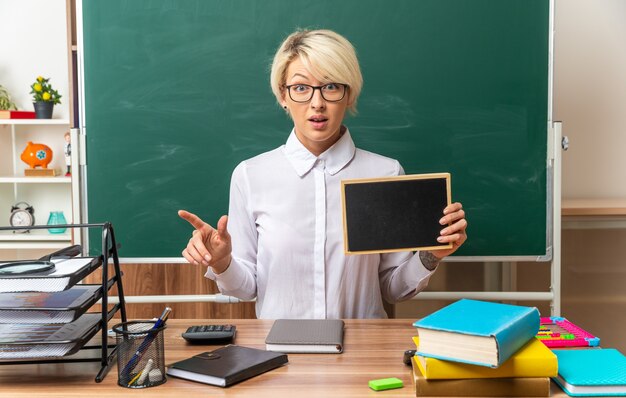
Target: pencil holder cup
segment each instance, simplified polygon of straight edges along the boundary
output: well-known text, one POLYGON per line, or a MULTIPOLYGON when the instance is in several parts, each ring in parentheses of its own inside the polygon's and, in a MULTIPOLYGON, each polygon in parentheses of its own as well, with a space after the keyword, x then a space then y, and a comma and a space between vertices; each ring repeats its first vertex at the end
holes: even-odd
POLYGON ((165 326, 156 327, 156 321, 131 321, 115 325, 112 329, 116 333, 118 377, 118 385, 129 388, 143 388, 156 386, 166 382, 164 355, 164 334, 165 326))

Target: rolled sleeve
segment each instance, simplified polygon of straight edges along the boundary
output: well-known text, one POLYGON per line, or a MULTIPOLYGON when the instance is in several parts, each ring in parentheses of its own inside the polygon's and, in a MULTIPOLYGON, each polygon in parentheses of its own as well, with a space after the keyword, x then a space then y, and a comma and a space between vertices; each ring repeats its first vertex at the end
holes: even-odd
POLYGON ((430 278, 437 268, 429 270, 423 265, 419 256, 419 251, 414 254, 400 253, 383 254, 381 260, 380 273, 381 289, 385 300, 392 303, 406 300, 411 298, 427 287, 430 278))

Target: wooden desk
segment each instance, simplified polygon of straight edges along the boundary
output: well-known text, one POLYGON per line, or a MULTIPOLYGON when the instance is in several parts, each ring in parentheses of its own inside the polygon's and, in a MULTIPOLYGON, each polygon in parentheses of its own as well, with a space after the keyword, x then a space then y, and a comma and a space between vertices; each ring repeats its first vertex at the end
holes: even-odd
MULTIPOLYGON (((189 398, 210 396, 283 397, 411 397, 415 396, 410 368, 402 363, 403 351, 412 348, 411 338, 415 333, 411 320, 394 319, 390 320, 346 320, 345 339, 345 350, 343 354, 289 354, 289 364, 228 388, 222 388, 169 377, 164 385, 138 390, 127 389, 117 385, 117 370, 115 366, 101 384, 94 383, 94 379, 100 364, 88 363, 0 366, 0 396, 5 397, 117 397, 128 396, 189 398), (401 389, 378 392, 369 389, 368 380, 395 376, 403 380, 405 386, 401 389)), ((206 346, 189 346, 180 335, 189 326, 194 324, 231 323, 237 326, 236 344, 265 349, 264 341, 273 321, 248 319, 244 320, 171 320, 167 322, 165 358, 168 364, 214 348, 206 346)), ((552 396, 567 397, 553 382, 552 396)))

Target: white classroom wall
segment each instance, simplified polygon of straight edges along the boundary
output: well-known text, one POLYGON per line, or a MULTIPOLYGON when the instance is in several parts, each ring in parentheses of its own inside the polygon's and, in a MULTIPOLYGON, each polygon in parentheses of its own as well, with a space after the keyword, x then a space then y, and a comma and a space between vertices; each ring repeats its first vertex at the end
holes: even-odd
POLYGON ((570 139, 570 149, 563 153, 562 196, 568 199, 626 199, 626 0, 555 0, 555 15, 554 120, 563 121, 563 134, 570 139))
POLYGON ((49 77, 52 85, 62 96, 60 105, 55 105, 53 119, 69 119, 69 100, 67 31, 66 22, 66 0, 0 0, 0 84, 7 88, 18 108, 25 110, 33 110, 30 86, 37 76, 49 77))

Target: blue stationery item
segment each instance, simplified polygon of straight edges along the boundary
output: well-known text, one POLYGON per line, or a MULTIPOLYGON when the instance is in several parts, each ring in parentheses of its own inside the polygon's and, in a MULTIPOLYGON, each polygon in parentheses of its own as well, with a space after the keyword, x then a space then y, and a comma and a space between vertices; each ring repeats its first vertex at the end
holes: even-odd
MULTIPOLYGON (((133 356, 124 368, 121 374, 129 374, 137 365, 141 359, 143 355, 154 339, 156 335, 155 333, 150 333, 148 332, 145 338, 133 356)), ((166 307, 165 309, 152 328, 152 330, 158 329, 164 324, 168 317, 171 311, 171 307, 166 307)))
POLYGON ((420 342, 418 353, 423 356, 496 368, 510 357, 527 342, 536 335, 539 329, 540 319, 537 308, 472 300, 462 299, 437 311, 430 315, 414 323, 418 331, 420 342))
POLYGON ((586 349, 558 349, 552 350, 558 359, 558 375, 554 380, 569 396, 626 396, 626 357, 619 351, 615 349, 588 348, 586 349))

